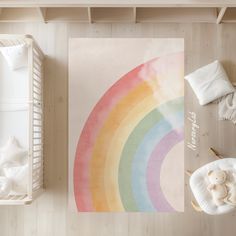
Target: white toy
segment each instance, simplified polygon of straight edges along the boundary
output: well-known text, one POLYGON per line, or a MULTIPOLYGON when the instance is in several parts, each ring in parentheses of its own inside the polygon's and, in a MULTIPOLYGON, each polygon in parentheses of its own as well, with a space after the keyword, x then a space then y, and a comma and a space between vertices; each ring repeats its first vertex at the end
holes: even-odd
POLYGON ((233 179, 231 181, 227 181, 226 184, 228 190, 228 194, 226 198, 225 197, 224 202, 232 206, 236 206, 236 175, 235 173, 231 174, 233 175, 233 179))
POLYGON ((228 193, 227 187, 226 184, 227 175, 225 171, 221 170, 212 170, 208 172, 208 179, 210 183, 207 188, 208 191, 211 192, 213 199, 216 205, 219 206, 223 204, 224 204, 224 199, 227 197, 228 193))

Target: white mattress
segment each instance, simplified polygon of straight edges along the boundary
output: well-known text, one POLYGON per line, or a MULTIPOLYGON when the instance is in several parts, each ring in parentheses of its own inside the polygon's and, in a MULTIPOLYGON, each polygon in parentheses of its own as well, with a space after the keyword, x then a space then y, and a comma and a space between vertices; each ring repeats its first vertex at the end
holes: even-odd
POLYGON ((28 148, 29 134, 29 113, 28 109, 29 93, 29 72, 28 68, 22 68, 18 70, 12 71, 8 66, 5 60, 0 53, 0 146, 4 145, 8 141, 9 136, 15 136, 20 143, 23 148, 28 148))

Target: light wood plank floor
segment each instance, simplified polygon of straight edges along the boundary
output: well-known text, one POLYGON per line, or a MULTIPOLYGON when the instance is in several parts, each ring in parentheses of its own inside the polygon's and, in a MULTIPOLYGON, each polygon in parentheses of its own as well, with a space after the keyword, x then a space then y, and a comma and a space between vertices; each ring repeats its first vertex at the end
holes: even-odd
MULTIPOLYGON (((47 56, 45 64, 45 114, 46 118, 45 127, 45 178, 46 192, 30 206, 10 207, 0 207, 0 236, 7 236, 102 236, 152 236, 156 235, 163 236, 222 236, 231 236, 236 234, 236 214, 214 217, 194 212, 189 204, 191 195, 186 177, 186 184, 185 213, 179 214, 131 213, 124 214, 120 213, 115 214, 103 213, 98 214, 80 213, 72 213, 67 208, 67 107, 68 67, 67 59, 68 37, 184 37, 186 48, 186 73, 217 58, 223 61, 224 66, 232 81, 236 79, 236 24, 225 25, 203 24, 103 24, 96 25, 76 24, 17 24, 0 24, 0 33, 24 33, 33 35, 47 56)), ((186 83, 186 114, 190 111, 197 112, 197 121, 200 127, 197 137, 197 151, 193 151, 187 148, 185 152, 186 169, 194 169, 214 159, 206 153, 209 146, 214 147, 224 155, 236 156, 236 127, 229 122, 217 122, 217 105, 213 104, 203 107, 199 106, 188 85, 186 83)), ((190 140, 191 128, 190 122, 186 118, 186 141, 190 140)))

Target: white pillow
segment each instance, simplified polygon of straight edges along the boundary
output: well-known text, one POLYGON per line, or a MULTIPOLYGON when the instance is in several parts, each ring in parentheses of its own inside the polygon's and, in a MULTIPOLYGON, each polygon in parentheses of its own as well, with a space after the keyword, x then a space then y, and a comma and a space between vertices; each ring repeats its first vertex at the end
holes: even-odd
POLYGON ((26 67, 28 64, 28 48, 26 44, 21 44, 19 45, 7 47, 0 47, 0 50, 1 52, 8 64, 11 69, 14 70, 24 67, 26 67))
POLYGON ((8 196, 12 188, 12 184, 11 180, 3 176, 0 176, 0 198, 2 198, 8 196))
POLYGON ((201 68, 186 76, 185 75, 185 79, 189 82, 199 101, 199 105, 204 105, 209 103, 223 96, 233 92, 235 91, 235 89, 230 82, 226 73, 220 62, 216 60, 216 61, 201 68))
POLYGON ((3 170, 5 177, 12 181, 12 188, 10 194, 15 195, 19 195, 26 194, 27 192, 28 183, 29 175, 29 171, 28 164, 24 164, 26 165, 18 166, 7 166, 3 168, 3 170))

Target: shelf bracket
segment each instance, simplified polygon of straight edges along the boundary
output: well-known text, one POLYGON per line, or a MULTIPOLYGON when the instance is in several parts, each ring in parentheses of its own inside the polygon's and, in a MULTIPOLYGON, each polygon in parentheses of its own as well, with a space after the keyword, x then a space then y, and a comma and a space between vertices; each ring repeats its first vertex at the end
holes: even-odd
POLYGON ((227 7, 222 7, 219 12, 218 14, 216 23, 219 24, 220 24, 222 20, 227 9, 227 7))
POLYGON ((133 19, 134 23, 137 23, 137 10, 135 6, 133 9, 133 19))
POLYGON ((92 12, 91 7, 89 7, 87 8, 88 14, 89 23, 93 23, 92 18, 92 12))
POLYGON ((47 9, 46 8, 38 7, 37 9, 41 19, 45 24, 46 22, 46 13, 47 9))

